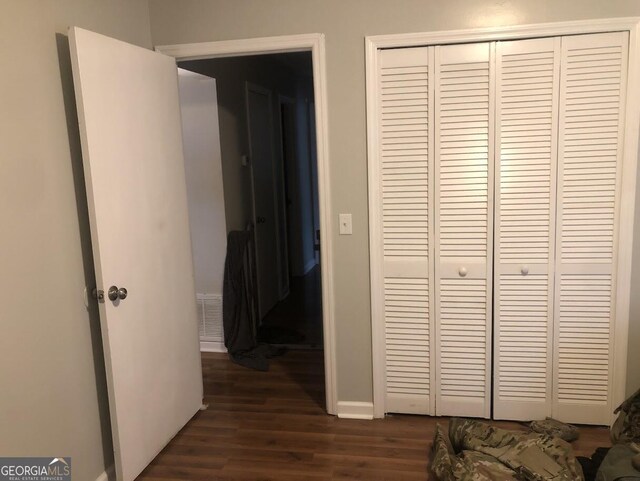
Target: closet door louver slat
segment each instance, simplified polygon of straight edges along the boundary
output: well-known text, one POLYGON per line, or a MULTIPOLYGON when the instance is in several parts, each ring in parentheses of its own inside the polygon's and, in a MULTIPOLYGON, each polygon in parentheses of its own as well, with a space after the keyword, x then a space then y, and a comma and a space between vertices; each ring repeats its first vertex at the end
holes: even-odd
POLYGON ((553 416, 561 420, 578 423, 609 424, 611 413, 611 369, 613 340, 617 221, 622 149, 623 109, 625 101, 628 33, 603 34, 563 37, 560 97, 560 118, 558 168, 558 200, 556 249, 555 328, 553 416))
POLYGON ((412 49, 380 51, 378 73, 380 123, 379 130, 379 168, 381 183, 381 196, 384 293, 386 398, 385 407, 387 412, 434 414, 432 343, 431 273, 430 236, 431 230, 431 172, 433 143, 431 139, 433 86, 430 80, 434 52, 429 47, 412 49))
POLYGON ((496 145, 495 224, 494 345, 494 418, 499 419, 528 420, 543 419, 551 413, 552 380, 553 290, 556 168, 557 164, 558 92, 560 67, 560 38, 549 38, 496 43, 496 145))
POLYGON ((487 418, 490 414, 490 339, 491 287, 492 192, 493 122, 492 75, 490 67, 491 44, 482 44, 435 47, 435 115, 438 120, 435 125, 435 237, 436 281, 435 292, 437 323, 435 346, 439 349, 436 358, 438 387, 435 412, 440 415, 460 415, 487 418))

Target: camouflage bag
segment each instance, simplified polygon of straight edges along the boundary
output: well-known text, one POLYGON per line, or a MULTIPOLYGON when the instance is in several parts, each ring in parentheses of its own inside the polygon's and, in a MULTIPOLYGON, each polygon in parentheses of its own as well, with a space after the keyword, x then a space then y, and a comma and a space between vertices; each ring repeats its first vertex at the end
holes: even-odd
POLYGON ((515 479, 526 481, 579 481, 584 480, 582 470, 574 455, 570 444, 559 438, 547 435, 506 430, 495 427, 488 424, 472 420, 453 418, 450 423, 449 435, 452 446, 455 452, 471 450, 490 456, 512 470, 515 474, 515 479))
POLYGON ((493 457, 479 452, 466 450, 457 455, 454 452, 448 437, 441 429, 440 425, 437 425, 433 446, 433 453, 431 469, 439 481, 518 481, 515 472, 493 457))
POLYGON ((572 425, 561 422, 548 417, 544 420, 536 421, 532 421, 529 426, 532 431, 541 434, 558 437, 568 442, 571 442, 577 440, 579 436, 578 428, 572 425))
POLYGON ((613 443, 623 443, 640 442, 640 388, 619 406, 613 413, 619 415, 611 429, 611 436, 613 443))

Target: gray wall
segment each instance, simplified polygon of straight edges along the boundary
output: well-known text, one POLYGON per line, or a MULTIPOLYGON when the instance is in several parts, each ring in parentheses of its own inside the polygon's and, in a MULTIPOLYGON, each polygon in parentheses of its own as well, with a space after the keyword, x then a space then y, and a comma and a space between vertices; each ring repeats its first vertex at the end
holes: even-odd
MULTIPOLYGON (((366 162, 364 36, 369 35, 442 30, 640 15, 640 3, 636 0, 448 0, 402 0, 393 2, 386 0, 209 0, 184 0, 180 2, 169 0, 150 0, 152 37, 155 44, 169 44, 316 32, 326 34, 328 81, 328 103, 331 175, 332 221, 337 229, 337 213, 353 212, 353 236, 335 236, 334 276, 338 380, 338 399, 346 401, 370 401, 372 397, 371 328, 369 289, 367 202, 367 166, 366 162)), ((640 385, 640 364, 636 336, 630 359, 629 386, 640 385)), ((640 305, 635 303, 631 314, 633 335, 638 335, 640 319, 640 305)), ((639 291, 640 281, 636 274, 633 290, 639 291)), ((633 262, 640 268, 640 251, 633 262)))
MULTIPOLYGON (((67 26, 76 25, 144 46, 151 46, 146 0, 0 0, 0 57, 5 62, 0 79, 0 323, 0 387, 0 454, 5 455, 73 456, 74 479, 93 481, 112 460, 100 337, 94 309, 84 309, 82 289, 94 282, 79 145, 66 38, 67 26)), ((372 399, 368 262, 363 36, 367 35, 620 16, 640 15, 640 4, 634 0, 535 0, 410 0, 391 2, 384 0, 291 0, 180 1, 150 0, 153 43, 162 44, 315 32, 326 33, 327 47, 333 214, 334 223, 338 212, 354 213, 354 236, 335 237, 335 286, 340 400, 365 401, 372 399)), ((640 384, 640 296, 634 294, 631 317, 629 390, 640 384)), ((640 234, 635 243, 633 290, 640 288, 640 234)))
POLYGON ((147 0, 1 0, 0 5, 0 57, 3 61, 0 83, 0 297, 0 452, 2 456, 71 456, 74 480, 93 481, 112 463, 112 456, 102 350, 96 309, 86 310, 83 299, 84 285, 94 285, 94 280, 79 142, 66 34, 68 26, 76 25, 147 47, 151 46, 147 0))

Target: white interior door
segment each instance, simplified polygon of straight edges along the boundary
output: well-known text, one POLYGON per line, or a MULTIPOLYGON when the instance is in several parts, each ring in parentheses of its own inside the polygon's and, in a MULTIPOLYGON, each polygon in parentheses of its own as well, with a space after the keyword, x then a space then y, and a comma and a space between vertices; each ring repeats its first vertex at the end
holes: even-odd
POLYGON ((376 168, 379 181, 378 193, 372 193, 378 201, 379 220, 376 235, 382 245, 378 252, 383 276, 380 294, 384 316, 385 411, 389 412, 435 414, 434 349, 432 344, 434 330, 432 297, 433 285, 432 225, 433 193, 433 59, 434 48, 425 48, 380 51, 378 68, 379 108, 380 114, 378 164, 376 168))
POLYGON ((435 117, 435 277, 437 369, 436 379, 439 387, 436 402, 436 415, 459 415, 489 418, 491 406, 491 354, 493 195, 493 144, 494 114, 492 60, 494 44, 482 43, 435 47, 435 117))
POLYGON ((617 254, 617 237, 620 191, 627 61, 628 32, 562 37, 558 163, 558 198, 556 248, 554 379, 553 416, 564 421, 577 423, 608 424, 613 407, 611 403, 612 361, 615 318, 615 281, 617 254))
POLYGON ((173 58, 74 27, 70 31, 70 43, 83 154, 92 239, 98 289, 104 291, 105 299, 99 303, 107 378, 117 478, 121 481, 132 481, 202 405, 202 381, 192 259, 182 145, 176 64, 173 58), (111 300, 107 297, 111 286, 128 289, 127 297, 111 300))
POLYGON ((494 418, 516 420, 543 419, 551 414, 554 268, 557 146, 560 57, 560 37, 552 38, 498 42, 496 48, 496 139, 494 325, 494 418))
POLYGON ((259 312, 260 320, 274 307, 279 298, 280 254, 278 232, 279 217, 277 210, 277 199, 273 139, 272 95, 270 91, 247 83, 247 108, 252 176, 257 273, 259 312))

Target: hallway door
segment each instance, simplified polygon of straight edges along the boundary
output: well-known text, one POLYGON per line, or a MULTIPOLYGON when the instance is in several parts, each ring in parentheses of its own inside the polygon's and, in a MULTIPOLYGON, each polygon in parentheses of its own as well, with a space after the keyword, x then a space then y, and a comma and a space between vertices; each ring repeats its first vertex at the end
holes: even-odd
POLYGON ((173 58, 75 27, 70 29, 70 46, 76 95, 103 342, 117 481, 133 481, 201 407, 203 390, 192 255, 189 228, 176 64, 173 58))
POLYGON ((274 160, 272 94, 269 90, 247 83, 246 93, 251 165, 255 233, 259 315, 260 320, 273 308, 279 299, 279 267, 281 263, 280 255, 278 226, 280 221, 277 208, 276 178, 276 165, 274 160))

